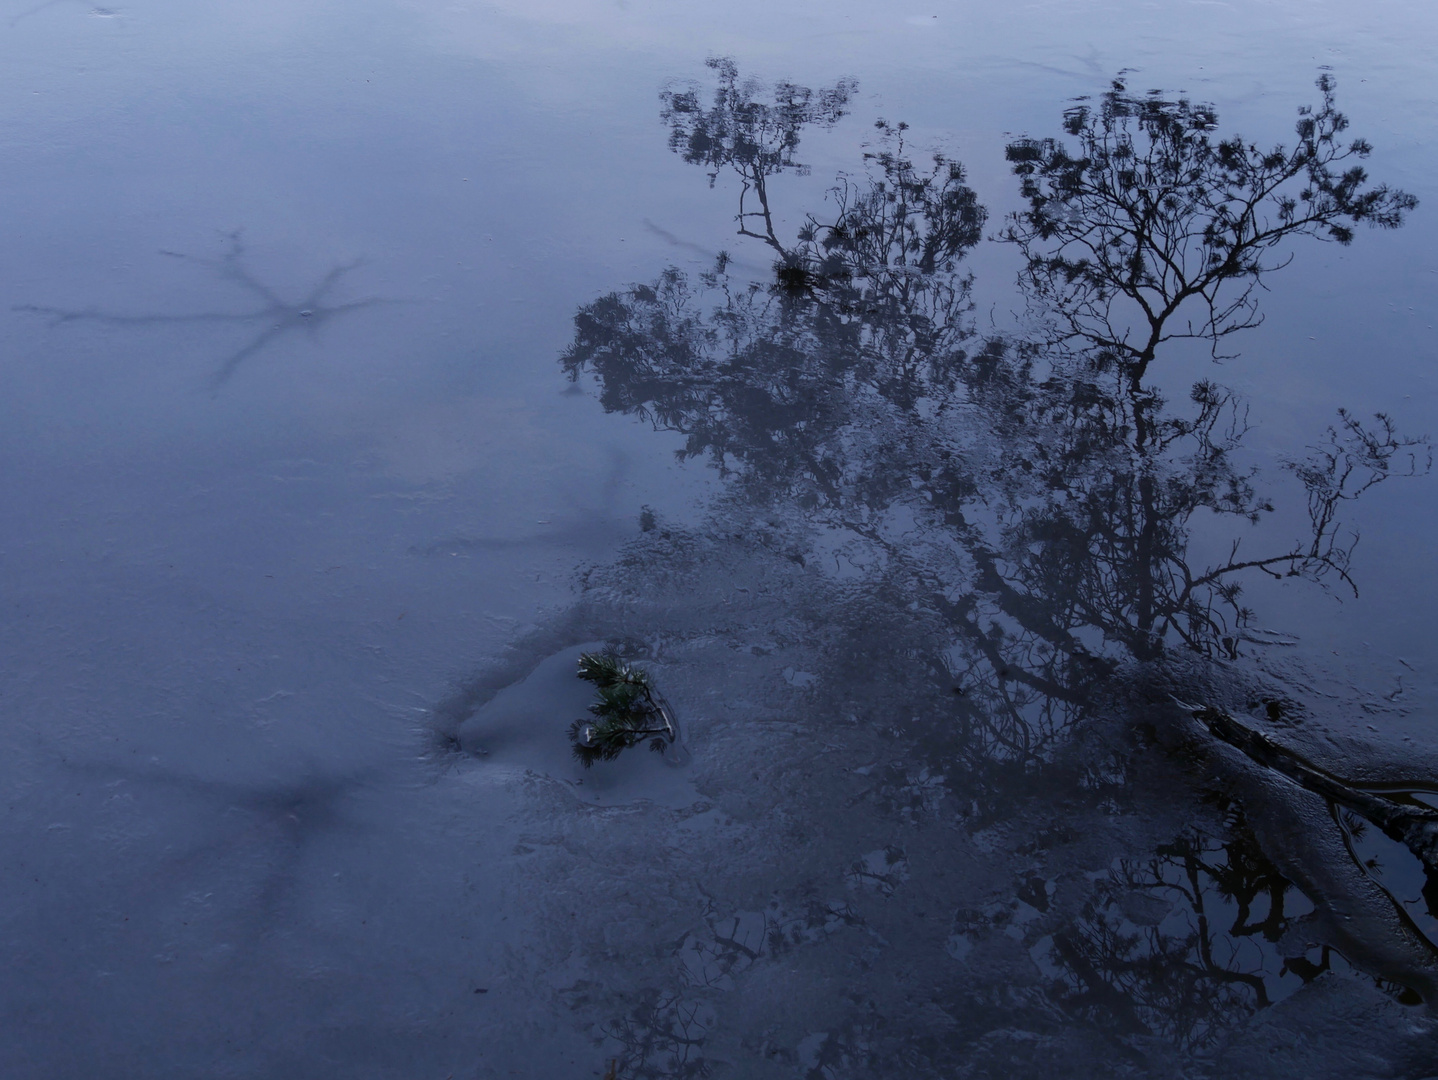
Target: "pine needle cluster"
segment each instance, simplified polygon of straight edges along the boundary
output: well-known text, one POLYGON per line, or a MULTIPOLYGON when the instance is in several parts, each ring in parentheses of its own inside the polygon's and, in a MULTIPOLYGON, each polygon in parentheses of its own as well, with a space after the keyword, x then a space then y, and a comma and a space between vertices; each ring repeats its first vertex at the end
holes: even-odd
POLYGON ((662 752, 675 736, 674 727, 662 698, 658 696, 647 673, 626 663, 612 652, 580 654, 577 676, 597 686, 598 699, 588 708, 593 717, 576 720, 570 727, 570 736, 576 758, 588 769, 595 761, 614 760, 625 750, 646 741, 655 752, 662 752))

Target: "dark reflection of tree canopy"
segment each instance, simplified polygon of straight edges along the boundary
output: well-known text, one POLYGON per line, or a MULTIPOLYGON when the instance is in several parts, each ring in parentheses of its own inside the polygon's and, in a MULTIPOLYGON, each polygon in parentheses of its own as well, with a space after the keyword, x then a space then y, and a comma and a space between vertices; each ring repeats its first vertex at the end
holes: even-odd
MULTIPOLYGON (((572 379, 595 377, 604 409, 632 413, 687 439, 681 456, 704 458, 731 479, 735 498, 786 521, 809 558, 844 553, 871 588, 901 597, 942 632, 927 648, 935 684, 954 687, 954 744, 970 779, 1039 768, 1084 712, 1090 689, 1126 661, 1156 661, 1175 651, 1234 657, 1252 620, 1241 586, 1254 573, 1352 585, 1344 505, 1389 476, 1427 468, 1427 441, 1401 436, 1384 414, 1367 423, 1346 412, 1288 471, 1307 493, 1307 530, 1294 542, 1252 552, 1250 530, 1275 511, 1256 471, 1241 461, 1248 409, 1230 389, 1200 378, 1182 404, 1169 403, 1148 378, 1174 341, 1197 340, 1224 356, 1234 335, 1259 323, 1259 284, 1293 257, 1292 242, 1314 238, 1349 244, 1358 225, 1397 228, 1416 200, 1366 178, 1367 143, 1338 141, 1348 122, 1335 108, 1332 79, 1320 78, 1321 104, 1300 110, 1295 146, 1267 149, 1214 135, 1219 121, 1211 107, 1128 92, 1123 83, 1064 114, 1075 151, 1056 140, 1015 139, 1007 151, 1027 205, 1000 232, 1025 259, 1020 281, 1032 333, 980 334, 973 324, 966 256, 980 240, 986 215, 959 164, 941 153, 917 163, 902 126, 880 122, 862 175, 840 179, 825 213, 808 212, 792 241, 777 235, 765 178, 792 166, 802 127, 834 123, 853 89, 846 83, 820 94, 782 83, 769 106, 729 61, 713 61, 720 85, 709 110, 694 89, 664 96, 672 147, 716 178, 731 169, 742 183, 738 230, 776 252, 773 281, 742 281, 724 258, 695 278, 677 269, 584 306, 562 365, 572 379), (1226 555, 1200 564, 1188 551, 1196 524, 1210 518, 1234 523, 1226 555)), ((1055 943, 1056 956, 1083 993, 1188 1046, 1208 1041, 1224 1011, 1267 1004, 1264 978, 1217 954, 1216 938, 1276 940, 1288 885, 1238 829, 1226 840, 1190 835, 1125 870, 1127 887, 1183 893, 1194 920, 1186 934, 1117 931, 1099 905, 1055 943), (1203 912, 1210 895, 1238 905, 1237 921, 1216 928, 1203 912)), ((1292 972, 1311 979, 1326 961, 1296 961, 1292 972)))
MULTIPOLYGON (((950 672, 982 683, 995 749, 1026 758, 1040 753, 1052 720, 1035 714, 1080 699, 1082 685, 1115 659, 1153 659, 1172 646, 1232 655, 1251 617, 1240 588, 1245 572, 1347 581, 1351 544, 1338 509, 1392 471, 1419 468, 1427 447, 1398 435, 1385 416, 1368 425, 1345 412, 1314 451, 1290 467, 1309 492, 1310 532, 1295 544, 1251 554, 1238 536, 1222 561, 1189 564, 1190 527, 1201 512, 1255 524, 1273 508, 1237 457, 1246 429, 1246 410, 1231 391, 1205 379, 1194 383, 1186 409, 1172 409, 1143 377, 1163 343, 1190 335, 1213 343, 1256 321, 1254 289, 1283 241, 1321 234, 1346 244, 1356 223, 1395 227, 1415 200, 1336 166, 1368 152, 1367 143, 1337 144, 1345 125, 1325 76, 1322 107, 1300 112, 1298 148, 1262 152, 1237 140, 1212 141, 1213 110, 1113 88, 1097 110, 1081 106, 1065 116, 1084 153, 1073 158, 1055 141, 1016 140, 1009 150, 1030 205, 1004 232, 1027 256, 1022 284, 1031 305, 1063 330, 1059 342, 975 336, 963 257, 979 241, 984 215, 958 164, 939 154, 927 170, 914 164, 899 127, 882 124, 864 175, 836 187, 830 216, 808 215, 793 244, 780 243, 774 283, 736 281, 723 258, 696 281, 678 269, 584 307, 563 364, 570 376, 596 375, 605 410, 632 412, 687 437, 686 456, 706 456, 759 503, 799 506, 837 538, 869 549, 868 560, 945 619, 953 632, 950 672)), ((699 117, 735 111, 735 71, 724 65, 714 110, 703 112, 694 91, 684 95, 678 148, 715 171, 731 166, 752 187, 754 154, 693 156, 699 117)), ((809 103, 813 97, 786 85, 779 97, 809 103)), ((798 145, 794 119, 780 145, 798 145)))
POLYGON ((711 108, 703 108, 698 87, 666 90, 662 97, 664 119, 671 129, 670 146, 688 162, 708 169, 712 187, 722 171, 734 170, 743 182, 737 218, 741 234, 760 239, 783 254, 784 249, 775 232, 768 196, 767 178, 783 171, 808 171, 795 157, 804 127, 830 127, 843 116, 856 84, 847 79, 819 92, 784 81, 769 90, 771 102, 760 100, 767 89, 755 79, 740 80, 736 64, 728 58, 712 58, 706 63, 719 77, 711 108), (754 232, 749 225, 756 219, 763 232, 754 232), (751 210, 748 196, 752 195, 759 209, 751 210))
POLYGON ((1119 366, 1137 386, 1165 342, 1186 338, 1207 342, 1217 357, 1222 340, 1260 322, 1256 292, 1263 276, 1290 261, 1289 240, 1313 236, 1348 245, 1358 224, 1394 229, 1416 205, 1415 197, 1384 185, 1370 186, 1359 162, 1372 152, 1366 140, 1339 141, 1349 122, 1334 106, 1334 80, 1326 74, 1317 81, 1323 104, 1299 109, 1296 145, 1263 149, 1238 137, 1214 140, 1218 118, 1211 106, 1164 100, 1157 92, 1136 98, 1117 80, 1096 107, 1084 102, 1065 112, 1064 130, 1079 141, 1076 155, 1055 139, 1020 139, 1008 145, 1007 156, 1020 178, 1029 209, 1013 216, 1004 235, 1025 255, 1024 287, 1060 325, 1064 337, 1090 353, 1097 364, 1119 366))

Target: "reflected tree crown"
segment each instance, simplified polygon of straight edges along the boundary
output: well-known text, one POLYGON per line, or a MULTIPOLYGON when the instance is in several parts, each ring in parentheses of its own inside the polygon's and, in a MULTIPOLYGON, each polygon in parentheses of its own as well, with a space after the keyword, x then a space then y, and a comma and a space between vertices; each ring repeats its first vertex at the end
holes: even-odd
POLYGON ((738 470, 774 483, 785 477, 790 495, 811 505, 834 502, 864 456, 842 452, 833 436, 856 423, 855 409, 910 410, 936 393, 949 393, 967 355, 970 279, 960 266, 965 253, 980 240, 985 215, 960 166, 940 154, 923 170, 906 155, 901 128, 880 124, 880 145, 866 157, 864 175, 845 178, 832 190, 834 211, 825 218, 808 214, 795 242, 784 247, 770 284, 733 280, 725 257, 696 281, 674 268, 654 282, 605 297, 576 314, 576 338, 561 362, 572 380, 587 370, 599 378, 605 410, 633 412, 689 437, 683 456, 706 456, 722 471, 738 470))
POLYGON ((891 299, 902 302, 913 292, 935 284, 936 275, 953 275, 964 256, 980 241, 987 214, 968 184, 962 164, 936 151, 927 169, 914 163, 905 144, 906 124, 891 125, 882 119, 874 124, 880 139, 864 156, 866 172, 860 180, 842 176, 829 195, 837 210, 825 219, 809 212, 797 242, 776 267, 777 282, 791 290, 823 284, 838 285, 866 282, 887 287, 891 299))
MULTIPOLYGON (((826 561, 838 552, 879 588, 911 598, 941 626, 933 667, 939 679, 971 687, 966 701, 987 728, 985 752, 1032 758, 1115 662, 1155 659, 1172 647, 1233 656, 1253 615, 1241 595, 1246 574, 1347 581, 1353 540, 1340 521, 1343 504, 1390 475, 1427 468, 1427 442, 1402 437, 1385 416, 1368 425, 1347 413, 1289 470, 1308 494, 1309 533, 1254 553, 1247 532, 1274 508, 1241 456, 1248 412, 1233 392, 1206 379, 1195 383, 1187 402, 1174 409, 1142 381, 1149 361, 1177 336, 1217 342, 1256 322, 1259 279, 1287 261, 1279 242, 1302 235, 1348 241, 1357 222, 1396 227, 1414 201, 1341 164, 1369 153, 1366 142, 1337 143, 1346 125, 1323 78, 1323 106, 1300 114, 1298 148, 1261 152, 1237 139, 1217 140, 1212 109, 1113 89, 1098 106, 1069 110, 1064 121, 1083 149, 1072 157, 1055 140, 1021 140, 1008 148, 1030 208, 1010 221, 1004 236, 1024 251, 1027 301, 1059 335, 984 336, 973 326, 966 255, 980 240, 986 214, 959 164, 940 152, 921 166, 906 144, 906 128, 881 121, 861 174, 839 178, 826 213, 808 212, 794 242, 750 232, 780 254, 769 282, 736 279, 722 255, 712 271, 693 278, 677 269, 584 306, 563 364, 571 379, 595 375, 605 410, 631 412, 686 438, 682 456, 702 456, 737 481, 734 492, 766 512, 797 511, 826 561), (1188 549, 1199 516, 1233 522, 1235 538, 1226 556, 1197 564, 1188 549), (1198 322, 1181 322, 1192 303, 1207 314, 1198 322), (1131 329, 1123 303, 1146 315, 1131 329)), ((678 115, 668 94, 665 117, 681 116, 681 149, 706 115, 691 98, 678 115)), ((733 164, 726 142, 713 155, 685 154, 711 170, 733 164)), ((765 167, 741 159, 748 194, 765 167)), ((725 88, 715 110, 754 98, 725 88)), ((743 85, 729 65, 720 88, 743 85)), ((815 95, 787 88, 790 99, 811 103, 815 95)))
MULTIPOLYGON (((673 147, 715 177, 732 166, 742 178, 739 230, 776 252, 772 278, 748 281, 721 255, 707 274, 674 269, 581 307, 562 365, 571 379, 595 378, 604 409, 630 413, 685 437, 681 457, 703 457, 731 480, 723 525, 763 534, 763 544, 830 573, 843 607, 883 630, 858 634, 834 668, 902 655, 893 692, 913 718, 902 729, 973 804, 1023 786, 1016 778, 1071 769, 1076 791, 1114 790, 1127 750, 1082 761, 1073 736, 1133 683, 1113 678, 1184 653, 1235 658, 1253 623, 1242 585, 1256 574, 1349 584, 1354 537, 1342 524, 1344 506, 1390 476, 1425 472, 1431 462, 1427 440, 1404 437, 1385 415, 1367 423, 1347 412, 1286 465, 1288 486, 1309 512, 1296 537, 1255 530, 1275 508, 1244 452, 1249 410, 1233 391, 1207 378, 1170 404, 1144 378, 1174 340, 1205 340, 1215 355, 1257 322, 1263 276, 1286 265, 1297 237, 1351 243, 1359 224, 1397 228, 1417 200, 1366 178, 1367 142, 1338 140, 1348 123, 1335 109, 1332 79, 1319 79, 1322 105, 1300 111, 1296 146, 1269 150, 1219 135, 1213 108, 1114 88, 1063 117, 1074 152, 1055 139, 1013 141, 1006 150, 1028 205, 1000 233, 1025 257, 1019 284, 1038 331, 1000 335, 974 326, 967 256, 981 240, 986 213, 959 163, 941 152, 919 161, 904 125, 879 121, 861 171, 842 177, 791 239, 777 235, 763 178, 791 164, 804 118, 786 129, 730 63, 715 62, 722 84, 713 109, 666 94, 673 147), (775 151, 763 158, 758 136, 714 138, 748 108, 775 151), (1217 524, 1232 540, 1198 556, 1193 536, 1217 524)), ((1330 969, 1329 947, 1297 957, 1273 948, 1298 917, 1301 893, 1283 876, 1235 805, 1211 833, 1195 827, 1141 860, 1123 860, 1049 945, 1055 1003, 1130 1034, 1161 1033, 1189 1051, 1212 1046, 1230 1021, 1330 969)), ((816 96, 781 83, 806 109, 816 96)), ((818 125, 836 121, 838 106, 814 113, 818 125)))
POLYGON ((715 57, 705 63, 719 77, 710 108, 704 108, 698 86, 666 90, 661 96, 663 121, 670 126, 670 146, 688 162, 706 167, 712 188, 721 172, 732 169, 743 181, 738 218, 741 234, 763 240, 782 255, 786 253, 776 234, 768 199, 767 178, 782 171, 808 172, 796 157, 802 130, 808 126, 831 127, 845 114, 849 100, 858 85, 854 79, 841 79, 831 87, 817 91, 782 80, 770 90, 754 78, 741 79, 733 59, 715 57), (746 198, 752 193, 760 209, 750 210, 746 198), (763 231, 751 230, 751 222, 763 231))
POLYGON ((1240 137, 1216 138, 1218 118, 1212 106, 1164 98, 1158 91, 1136 97, 1120 78, 1096 104, 1079 104, 1064 113, 1064 130, 1078 141, 1073 151, 1056 139, 1020 139, 1008 144, 1007 156, 1020 180, 1028 208, 1011 216, 1002 237, 1018 245, 1026 260, 1022 286, 1057 322, 1060 338, 1092 351, 1095 362, 1118 364, 1133 381, 1141 380, 1163 343, 1182 338, 1206 340, 1218 358, 1222 340, 1261 321, 1255 291, 1263 275, 1288 263, 1287 242, 1307 236, 1349 244, 1358 225, 1395 229, 1418 203, 1411 194, 1370 182, 1361 164, 1372 148, 1364 139, 1341 141, 1349 120, 1334 107, 1335 80, 1326 73, 1317 80, 1321 104, 1300 108, 1294 146, 1263 148, 1240 137))

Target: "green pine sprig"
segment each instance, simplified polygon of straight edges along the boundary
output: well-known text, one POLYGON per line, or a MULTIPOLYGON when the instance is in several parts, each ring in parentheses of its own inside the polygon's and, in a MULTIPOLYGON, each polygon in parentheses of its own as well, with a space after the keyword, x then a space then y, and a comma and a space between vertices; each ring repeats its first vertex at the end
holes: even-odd
POLYGON ((661 699, 657 698, 647 673, 626 663, 612 652, 581 654, 578 664, 578 677, 595 684, 599 699, 588 708, 594 719, 576 719, 569 729, 575 757, 587 768, 596 762, 612 760, 625 750, 647 740, 654 751, 662 751, 675 737, 674 728, 661 699))

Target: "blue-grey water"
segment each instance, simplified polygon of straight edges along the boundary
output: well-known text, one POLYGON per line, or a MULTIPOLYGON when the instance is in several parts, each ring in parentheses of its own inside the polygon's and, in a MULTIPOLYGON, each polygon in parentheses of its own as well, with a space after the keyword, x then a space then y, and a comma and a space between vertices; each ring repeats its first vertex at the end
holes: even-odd
POLYGON ((0 321, 0 1076, 20 1078, 1068 1078, 1426 1078, 1438 1076, 1438 604, 1433 567, 1438 500, 1424 439, 1438 429, 1438 14, 1411 2, 727 3, 567 0, 7 2, 0 14, 0 321), (1033 220, 1020 169, 1110 122, 1144 152, 1143 102, 1190 141, 1294 148, 1300 106, 1322 113, 1321 75, 1350 126, 1319 148, 1368 141, 1364 181, 1297 170, 1278 194, 1329 218, 1264 246, 1254 273, 1225 277, 1217 315, 1192 293, 1141 366, 1121 259, 1090 289, 1102 251, 1164 251, 1201 277, 1205 236, 1164 233, 1254 189, 1218 157, 1182 177, 1115 168, 1088 203, 1048 181, 1049 230, 1005 240, 1033 220), (594 695, 573 673, 579 653, 610 649, 642 668, 674 709, 682 744, 583 767, 568 734, 594 695), (1096 235, 1115 241, 1077 266, 1043 261, 1096 235), (737 72, 728 114, 714 102, 727 62, 737 72))

